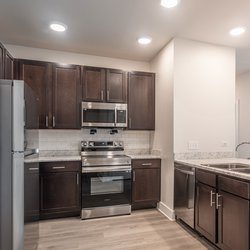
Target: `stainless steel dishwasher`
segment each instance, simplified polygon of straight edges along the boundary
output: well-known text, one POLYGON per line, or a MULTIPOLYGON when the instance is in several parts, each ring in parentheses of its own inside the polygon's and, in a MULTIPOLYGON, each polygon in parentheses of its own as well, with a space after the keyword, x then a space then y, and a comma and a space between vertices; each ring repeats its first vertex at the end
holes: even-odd
POLYGON ((194 228, 194 208, 195 186, 195 168, 188 166, 183 164, 175 163, 174 178, 174 207, 175 211, 176 219, 184 222, 192 228, 194 228))

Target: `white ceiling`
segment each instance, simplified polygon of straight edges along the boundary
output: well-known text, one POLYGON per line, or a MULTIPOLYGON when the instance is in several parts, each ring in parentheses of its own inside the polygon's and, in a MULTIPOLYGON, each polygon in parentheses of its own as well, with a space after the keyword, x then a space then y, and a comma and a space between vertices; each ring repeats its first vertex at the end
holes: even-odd
POLYGON ((148 61, 173 37, 180 37, 237 48, 237 72, 241 73, 250 69, 250 0, 182 0, 180 5, 172 9, 166 9, 160 6, 160 0, 36 0, 0 0, 0 40, 4 43, 60 50, 135 60, 148 61), (48 28, 51 21, 58 21, 67 24, 68 30, 63 34, 55 33, 48 28), (231 37, 228 33, 229 29, 242 25, 248 27, 247 33, 239 37, 231 37), (136 39, 142 35, 150 35, 153 39, 152 44, 144 47, 137 44, 136 39))

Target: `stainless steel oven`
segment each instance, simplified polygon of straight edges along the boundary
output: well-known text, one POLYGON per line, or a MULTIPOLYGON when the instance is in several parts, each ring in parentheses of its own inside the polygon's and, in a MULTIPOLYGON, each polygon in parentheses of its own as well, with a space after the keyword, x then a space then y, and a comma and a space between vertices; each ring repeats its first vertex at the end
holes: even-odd
POLYGON ((131 160, 129 156, 124 155, 123 142, 82 142, 82 207, 81 218, 83 219, 115 215, 127 214, 131 214, 131 160))
POLYGON ((82 102, 82 111, 81 109, 82 117, 82 127, 109 127, 126 128, 127 126, 127 104, 109 103, 102 103, 86 102, 82 102))

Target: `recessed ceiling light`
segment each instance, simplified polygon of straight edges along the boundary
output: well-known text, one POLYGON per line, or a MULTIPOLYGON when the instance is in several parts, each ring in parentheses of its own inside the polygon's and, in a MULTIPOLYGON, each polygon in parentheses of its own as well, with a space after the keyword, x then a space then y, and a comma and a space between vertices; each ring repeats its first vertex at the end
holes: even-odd
POLYGON ((58 32, 62 32, 66 31, 67 27, 65 24, 61 23, 51 23, 50 26, 51 29, 58 32))
POLYGON ((141 37, 137 39, 138 43, 144 45, 150 44, 152 42, 152 38, 148 36, 144 36, 146 37, 141 37))
POLYGON ((181 0, 161 0, 161 5, 166 8, 172 8, 178 5, 180 1, 181 0))
POLYGON ((230 33, 231 36, 238 36, 244 33, 245 33, 246 29, 245 27, 238 27, 231 29, 229 33, 230 33))

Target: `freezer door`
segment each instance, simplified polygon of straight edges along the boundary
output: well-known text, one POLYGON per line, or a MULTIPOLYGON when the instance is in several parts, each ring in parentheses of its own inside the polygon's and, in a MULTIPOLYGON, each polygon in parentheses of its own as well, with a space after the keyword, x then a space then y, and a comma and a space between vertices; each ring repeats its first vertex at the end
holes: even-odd
POLYGON ((13 115, 12 127, 13 131, 13 146, 12 150, 15 152, 23 152, 24 150, 24 136, 25 116, 25 111, 24 90, 24 82, 15 80, 16 81, 13 81, 13 109, 12 111, 13 115))
POLYGON ((24 153, 14 153, 13 156, 13 174, 12 172, 13 178, 12 176, 13 181, 12 183, 13 189, 12 202, 13 206, 12 210, 13 216, 13 250, 23 250, 24 246, 24 241, 23 243, 24 237, 24 153))

